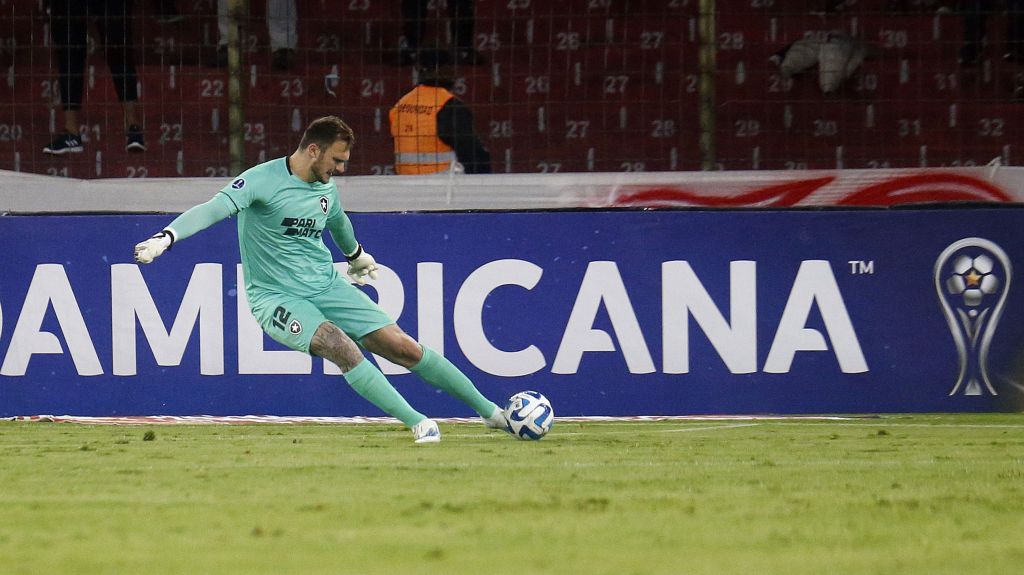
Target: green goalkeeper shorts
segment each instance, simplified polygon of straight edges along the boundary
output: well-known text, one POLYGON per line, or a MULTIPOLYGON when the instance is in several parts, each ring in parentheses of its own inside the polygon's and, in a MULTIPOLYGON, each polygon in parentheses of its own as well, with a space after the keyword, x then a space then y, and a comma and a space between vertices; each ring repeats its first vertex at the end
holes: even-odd
POLYGON ((325 292, 312 297, 298 297, 262 291, 250 298, 260 303, 252 305, 252 312, 262 329, 275 340, 292 349, 308 353, 311 340, 318 327, 325 321, 331 322, 357 342, 366 335, 395 322, 369 296, 339 276, 325 292))

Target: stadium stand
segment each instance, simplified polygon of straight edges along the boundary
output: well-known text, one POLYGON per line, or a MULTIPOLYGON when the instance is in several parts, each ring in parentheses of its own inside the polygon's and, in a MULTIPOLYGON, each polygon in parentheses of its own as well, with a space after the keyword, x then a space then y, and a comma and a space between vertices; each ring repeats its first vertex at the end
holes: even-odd
MULTIPOLYGON (((984 52, 976 66, 960 66, 956 60, 962 37, 961 17, 936 2, 911 2, 909 9, 894 10, 885 0, 848 1, 839 10, 823 11, 824 2, 809 0, 743 0, 715 14, 714 165, 721 169, 808 169, 983 165, 998 157, 1006 165, 1021 165, 1024 103, 1012 101, 1024 64, 1003 61, 997 48, 984 52), (813 74, 782 78, 768 56, 794 40, 826 34, 840 29, 872 46, 873 53, 836 94, 821 94, 813 74)), ((492 153, 495 172, 660 171, 701 169, 698 4, 695 0, 573 0, 565 3, 528 0, 481 0, 476 5, 476 47, 486 60, 484 65, 459 67, 458 92, 474 111, 478 129, 492 153)), ((50 52, 47 17, 41 0, 0 0, 0 169, 74 177, 228 176, 228 70, 209 66, 217 48, 216 1, 179 1, 180 21, 159 21, 150 2, 137 2, 133 15, 141 89, 140 106, 149 151, 131 156, 123 150, 120 110, 108 72, 94 43, 87 72, 86 108, 82 114, 84 153, 53 157, 41 153, 55 127, 56 71, 50 52)), ((290 152, 302 127, 319 114, 339 113, 352 124, 360 139, 351 174, 390 174, 392 154, 386 111, 413 83, 413 69, 395 62, 402 23, 397 1, 355 0, 333 3, 299 0, 299 49, 290 70, 273 70, 261 2, 250 2, 250 17, 242 35, 246 162, 251 164, 290 152)), ((428 26, 424 44, 447 45, 437 26, 428 26)), ((998 47, 1002 26, 993 26, 987 44, 998 47)))

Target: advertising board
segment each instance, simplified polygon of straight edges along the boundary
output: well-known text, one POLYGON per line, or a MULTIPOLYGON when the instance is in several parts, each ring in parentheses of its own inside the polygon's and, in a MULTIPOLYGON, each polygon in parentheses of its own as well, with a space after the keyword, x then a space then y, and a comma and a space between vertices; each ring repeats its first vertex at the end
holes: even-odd
MULTIPOLYGON (((1023 211, 1013 206, 974 209, 623 211, 352 213, 358 238, 384 267, 368 293, 412 336, 446 355, 496 401, 522 389, 540 389, 562 415, 652 415, 973 411, 1014 409, 1023 393, 1024 294, 1015 271, 1024 259, 1023 211)), ((151 266, 131 262, 132 245, 169 222, 170 216, 139 215, 0 217, 0 243, 5 249, 0 295, 0 416, 43 414, 108 415, 381 415, 349 389, 336 367, 279 346, 260 332, 244 301, 234 221, 226 221, 180 243, 151 266)), ((435 416, 471 416, 469 409, 392 364, 373 358, 415 408, 435 416)))

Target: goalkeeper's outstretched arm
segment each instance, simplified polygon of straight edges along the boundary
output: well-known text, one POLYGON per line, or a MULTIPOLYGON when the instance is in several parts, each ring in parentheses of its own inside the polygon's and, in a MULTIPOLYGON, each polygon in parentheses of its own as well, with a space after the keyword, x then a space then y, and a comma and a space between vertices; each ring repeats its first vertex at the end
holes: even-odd
POLYGON ((191 208, 174 219, 166 228, 144 241, 137 244, 134 249, 134 258, 139 263, 148 264, 161 255, 177 241, 184 239, 216 223, 237 213, 238 209, 229 197, 219 193, 210 200, 191 208))
POLYGON ((355 239, 354 230, 350 220, 346 213, 342 211, 337 217, 330 218, 327 223, 332 238, 344 254, 349 264, 347 274, 355 282, 360 285, 364 285, 368 279, 376 279, 378 268, 376 261, 355 239))

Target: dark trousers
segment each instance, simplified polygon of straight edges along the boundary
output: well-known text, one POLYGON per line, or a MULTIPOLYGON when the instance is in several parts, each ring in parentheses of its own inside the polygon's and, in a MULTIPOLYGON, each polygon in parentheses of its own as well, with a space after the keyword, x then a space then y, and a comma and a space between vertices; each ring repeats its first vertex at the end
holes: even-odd
POLYGON ((87 35, 90 18, 95 20, 101 45, 120 101, 136 101, 138 97, 130 18, 132 0, 50 0, 50 25, 54 52, 58 66, 60 87, 65 110, 80 110, 82 106, 83 76, 87 55, 87 35))
MULTIPOLYGON (((449 14, 454 24, 453 34, 455 47, 461 50, 470 50, 473 46, 474 24, 474 0, 449 0, 448 5, 449 14)), ((425 13, 428 2, 424 0, 402 0, 403 33, 411 49, 419 48, 423 33, 425 22, 425 13)))

